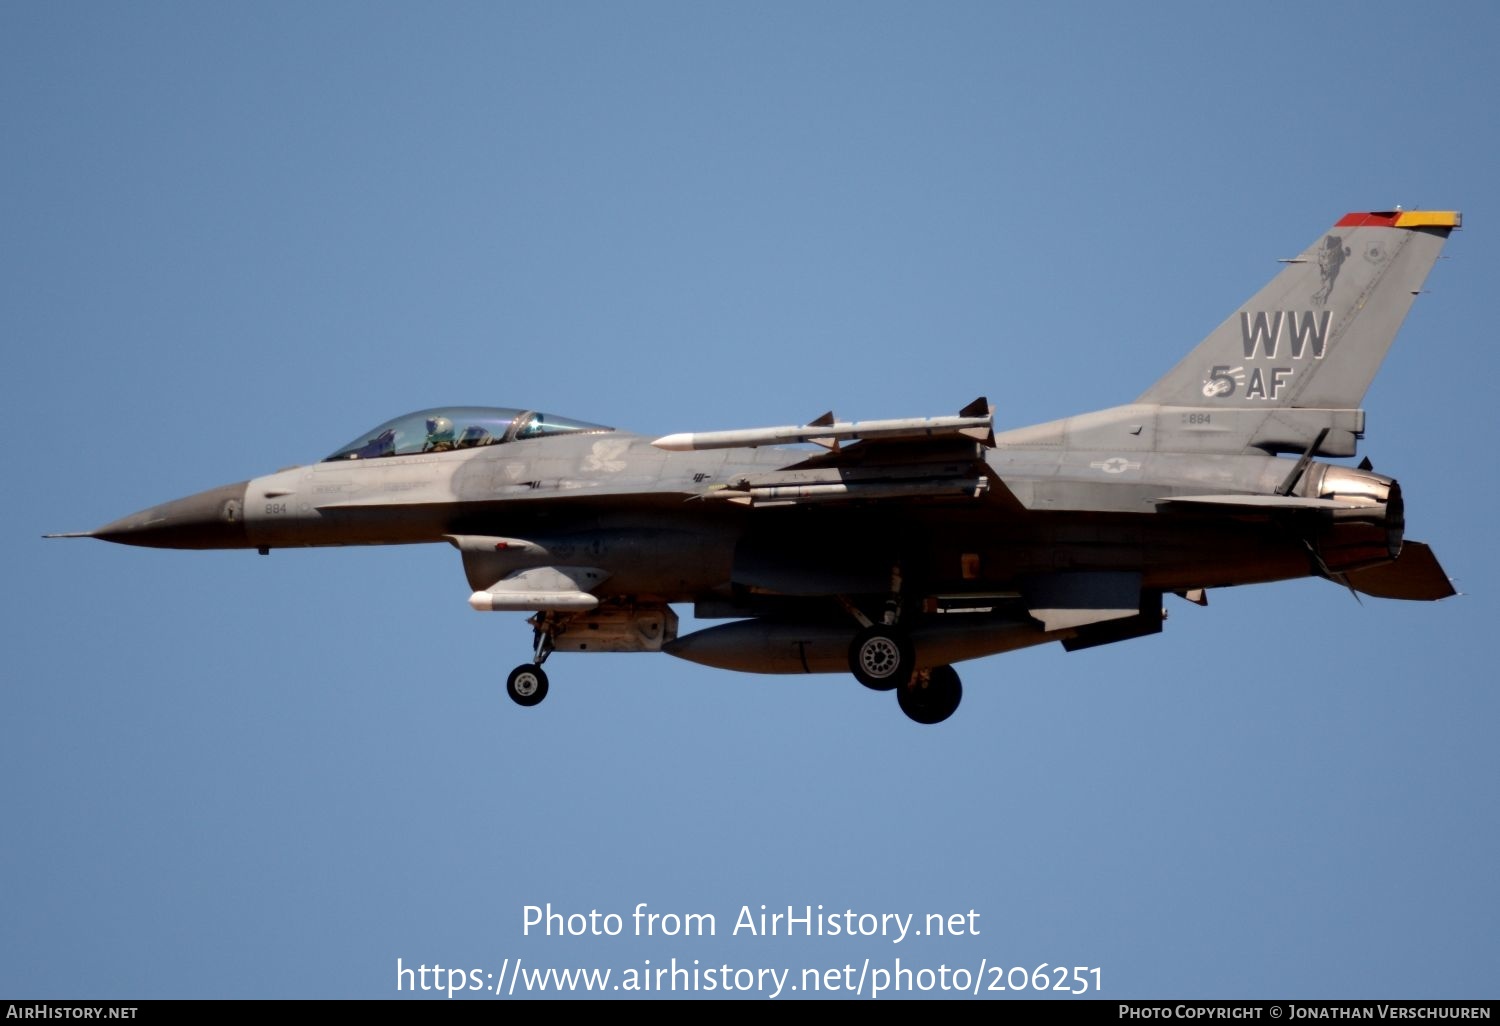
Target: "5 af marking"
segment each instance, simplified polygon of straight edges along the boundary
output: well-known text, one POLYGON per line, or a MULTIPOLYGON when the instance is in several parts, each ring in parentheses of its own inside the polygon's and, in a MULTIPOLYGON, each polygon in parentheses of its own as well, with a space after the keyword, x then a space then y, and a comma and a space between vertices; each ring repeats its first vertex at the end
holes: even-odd
POLYGON ((1211 368, 1202 390, 1206 398, 1230 398, 1243 386, 1245 398, 1275 401, 1281 390, 1293 373, 1292 367, 1251 368, 1248 379, 1244 367, 1230 367, 1226 365, 1216 365, 1211 368))

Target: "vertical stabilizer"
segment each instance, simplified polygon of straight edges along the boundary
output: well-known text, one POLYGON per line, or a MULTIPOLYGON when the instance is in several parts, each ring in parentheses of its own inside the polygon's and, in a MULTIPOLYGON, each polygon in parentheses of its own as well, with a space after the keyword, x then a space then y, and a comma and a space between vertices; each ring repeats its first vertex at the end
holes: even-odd
POLYGON ((1247 411, 1281 407, 1332 410, 1356 410, 1450 232, 1462 224, 1458 211, 1396 211, 1347 214, 1287 266, 1139 399, 1137 403, 1247 411))

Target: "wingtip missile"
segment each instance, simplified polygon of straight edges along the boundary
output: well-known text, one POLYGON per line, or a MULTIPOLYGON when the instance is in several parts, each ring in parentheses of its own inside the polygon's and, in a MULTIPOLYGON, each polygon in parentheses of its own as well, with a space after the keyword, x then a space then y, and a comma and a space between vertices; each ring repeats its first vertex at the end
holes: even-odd
POLYGON ((830 412, 805 425, 707 432, 669 434, 653 441, 655 447, 670 451, 685 451, 795 444, 809 442, 836 449, 839 441, 914 439, 957 435, 971 438, 987 446, 993 446, 993 409, 983 396, 966 405, 957 416, 842 422, 834 421, 830 412))
POLYGON ((694 433, 676 433, 660 437, 653 441, 652 445, 658 448, 669 451, 691 451, 697 448, 694 443, 695 437, 694 433))

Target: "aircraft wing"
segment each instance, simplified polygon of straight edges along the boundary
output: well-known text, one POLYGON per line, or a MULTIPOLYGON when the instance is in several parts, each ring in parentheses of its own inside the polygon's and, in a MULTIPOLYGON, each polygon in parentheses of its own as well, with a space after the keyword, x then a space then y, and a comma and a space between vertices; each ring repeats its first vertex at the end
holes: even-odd
POLYGON ((963 407, 956 416, 839 422, 829 412, 804 425, 668 435, 655 440, 652 445, 672 451, 770 446, 804 442, 821 446, 827 451, 810 455, 800 452, 784 467, 731 480, 704 494, 703 498, 759 507, 839 502, 962 500, 991 499, 1018 511, 1022 507, 982 458, 982 448, 994 446, 993 410, 983 396, 963 407))

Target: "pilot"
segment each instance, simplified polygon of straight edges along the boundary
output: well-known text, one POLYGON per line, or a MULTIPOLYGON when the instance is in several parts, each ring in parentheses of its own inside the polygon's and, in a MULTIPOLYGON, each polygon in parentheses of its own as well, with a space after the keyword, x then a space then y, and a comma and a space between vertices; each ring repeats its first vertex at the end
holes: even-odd
POLYGON ((427 436, 422 449, 423 452, 440 452, 452 450, 454 446, 454 431, 452 422, 447 418, 437 414, 426 419, 427 436))

